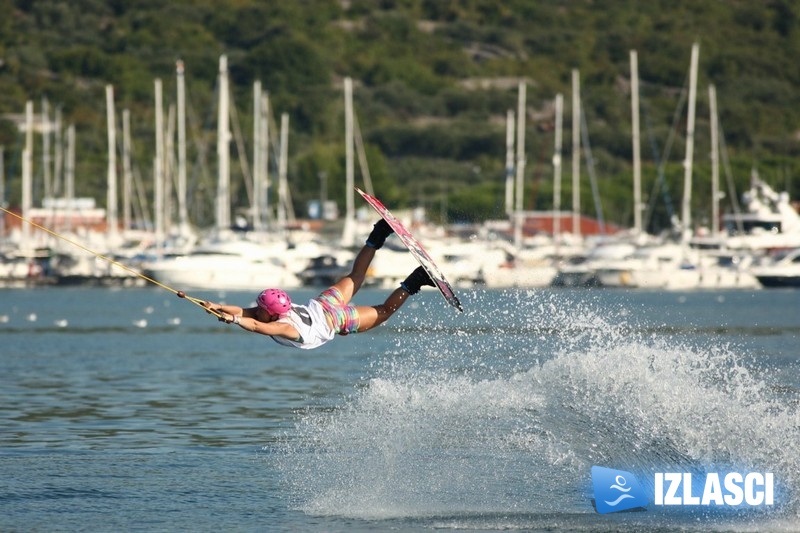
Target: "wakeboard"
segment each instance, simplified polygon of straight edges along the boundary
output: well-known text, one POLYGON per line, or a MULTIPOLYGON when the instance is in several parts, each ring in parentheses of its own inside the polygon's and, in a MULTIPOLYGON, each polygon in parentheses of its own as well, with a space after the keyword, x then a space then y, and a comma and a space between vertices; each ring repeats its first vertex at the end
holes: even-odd
POLYGON ((460 311, 464 312, 462 306, 452 287, 439 268, 425 249, 398 219, 394 217, 381 201, 356 187, 357 192, 367 201, 390 226, 403 244, 429 275, 448 304, 460 311))

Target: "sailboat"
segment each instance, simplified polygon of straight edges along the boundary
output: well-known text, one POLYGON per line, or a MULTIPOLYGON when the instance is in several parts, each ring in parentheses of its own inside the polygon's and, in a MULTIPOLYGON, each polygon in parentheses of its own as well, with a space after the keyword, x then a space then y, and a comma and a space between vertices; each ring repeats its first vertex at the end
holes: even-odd
MULTIPOLYGON (((230 126, 230 103, 227 56, 222 55, 219 62, 219 101, 217 134, 218 178, 216 205, 216 225, 212 234, 188 253, 171 255, 145 262, 143 268, 148 275, 161 282, 188 289, 237 290, 254 290, 268 286, 301 287, 301 281, 295 273, 297 258, 304 253, 308 256, 319 255, 319 247, 314 243, 306 242, 294 245, 281 235, 276 236, 261 229, 260 214, 254 228, 232 230, 230 208, 230 144, 232 137, 230 126)), ((283 115, 279 167, 284 170, 288 135, 288 116, 283 115)), ((265 178, 260 169, 254 175, 253 189, 258 193, 264 189, 265 178)), ((262 94, 259 86, 256 92, 257 104, 254 109, 261 115, 262 94)), ((285 201, 286 187, 283 174, 280 189, 281 201, 285 201)), ((254 143, 257 151, 268 145, 259 138, 254 143)), ((254 198, 253 212, 258 213, 260 198, 254 198)), ((262 117, 258 116, 255 124, 263 124, 262 117)), ((256 161, 267 161, 259 154, 256 161)))
MULTIPOLYGON (((538 236, 526 241, 523 237, 523 224, 525 216, 523 209, 523 180, 526 160, 525 154, 526 83, 519 82, 516 124, 516 159, 514 159, 514 111, 507 112, 506 144, 507 148, 506 165, 506 209, 511 219, 511 226, 513 233, 513 245, 503 247, 496 245, 490 248, 480 256, 480 278, 485 285, 490 288, 521 287, 544 287, 550 285, 558 272, 553 260, 559 248, 555 240, 542 236, 538 236), (516 179, 512 184, 512 173, 516 179)), ((560 164, 561 102, 561 94, 556 99, 556 152, 553 160, 560 164)), ((556 179, 559 179, 560 165, 558 163, 556 179)))
MULTIPOLYGON (((714 289, 754 289, 760 286, 756 279, 746 270, 747 258, 721 248, 711 251, 704 247, 691 245, 693 240, 691 233, 691 201, 695 113, 699 45, 695 43, 692 48, 689 88, 686 152, 684 163, 684 191, 682 204, 681 237, 678 242, 651 243, 639 246, 628 256, 600 265, 594 273, 601 286, 611 287, 628 287, 669 290, 714 289)), ((716 117, 715 92, 712 85, 709 89, 712 112, 712 144, 716 145, 716 117)), ((714 188, 712 195, 715 203, 719 196, 714 188)), ((717 158, 712 156, 712 164, 717 165, 717 158)), ((718 175, 715 166, 713 174, 718 175)))

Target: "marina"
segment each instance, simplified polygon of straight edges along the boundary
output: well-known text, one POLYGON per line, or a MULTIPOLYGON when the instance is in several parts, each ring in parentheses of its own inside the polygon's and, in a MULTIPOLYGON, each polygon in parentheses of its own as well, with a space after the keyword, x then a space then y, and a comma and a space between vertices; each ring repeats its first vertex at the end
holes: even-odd
MULTIPOLYGON (((64 197, 43 197, 40 207, 34 207, 32 161, 23 166, 21 205, 9 210, 1 196, 0 287, 51 285, 141 285, 141 274, 167 284, 192 289, 241 290, 254 285, 307 286, 331 280, 312 271, 324 260, 338 272, 346 269, 373 222, 364 207, 355 208, 355 152, 357 137, 353 128, 352 80, 344 79, 347 162, 344 184, 346 203, 340 218, 336 204, 326 203, 329 213, 312 220, 295 216, 285 162, 289 129, 288 115, 282 114, 278 139, 262 139, 268 131, 260 84, 254 85, 254 161, 265 162, 271 149, 278 153, 276 183, 270 190, 267 163, 254 169, 246 186, 252 191, 250 206, 244 207, 231 198, 229 96, 222 90, 219 95, 220 120, 217 125, 218 170, 213 227, 194 228, 187 215, 184 156, 171 179, 179 180, 174 192, 165 191, 166 169, 159 164, 154 165, 153 213, 141 213, 138 223, 133 218, 132 176, 125 170, 122 200, 117 196, 116 126, 109 126, 107 208, 98 207, 95 199, 74 197, 74 178, 66 168, 64 197)), ((576 203, 571 211, 559 211, 560 199, 554 197, 552 211, 524 211, 518 199, 524 187, 524 115, 517 124, 520 137, 507 136, 507 165, 517 173, 505 177, 507 218, 464 224, 434 223, 422 208, 399 212, 403 222, 417 232, 456 285, 495 288, 585 287, 619 287, 664 290, 752 290, 775 285, 773 277, 763 284, 751 269, 766 269, 776 255, 800 248, 800 213, 788 193, 776 191, 755 173, 731 212, 719 213, 715 202, 711 228, 691 224, 691 183, 687 180, 681 220, 656 236, 644 232, 638 216, 633 228, 622 228, 582 215, 576 203)), ((368 283, 383 286, 396 284, 414 263, 397 245, 398 254, 378 257, 368 283)), ((26 130, 26 155, 33 150, 33 131, 49 136, 48 117, 35 117, 29 101, 20 128, 26 130)), ((219 86, 228 84, 227 57, 219 57, 219 86)), ((115 124, 113 87, 107 86, 109 125, 115 124)), ((518 88, 519 109, 526 107, 524 82, 518 88)), ((555 127, 559 139, 562 118, 559 110, 555 127)), ((553 161, 560 161, 561 147, 557 141, 553 161)), ((515 121, 509 113, 507 131, 513 132, 515 121)), ((156 101, 160 101, 161 84, 156 82, 156 101)), ((560 169, 556 165, 554 181, 560 184, 560 169)), ((69 145, 67 159, 73 159, 74 146, 69 145)), ((639 195, 640 184, 634 183, 634 197, 639 195)), ((176 151, 181 155, 186 148, 179 142, 176 151)), ((157 147, 164 148, 165 139, 159 138, 157 147)), ((362 161, 362 176, 369 176, 362 161)), ((179 82, 184 67, 178 65, 179 82)), ((687 159, 693 147, 687 145, 687 159)))
POLYGON ((176 2, 10 2, 0 24, 0 378, 0 531, 397 532, 793 532, 800 523, 800 147, 798 7, 791 2, 622 2, 438 1, 176 2))

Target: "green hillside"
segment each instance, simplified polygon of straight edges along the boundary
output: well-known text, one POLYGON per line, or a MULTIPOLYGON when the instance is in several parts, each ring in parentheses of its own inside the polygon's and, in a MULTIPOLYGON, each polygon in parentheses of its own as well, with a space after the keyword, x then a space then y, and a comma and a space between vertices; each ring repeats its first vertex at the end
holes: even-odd
MULTIPOLYGON (((653 232, 668 225, 670 202, 679 206, 682 193, 687 82, 692 42, 700 44, 693 208, 695 221, 707 221, 710 210, 709 83, 716 86, 727 176, 741 193, 755 167, 763 180, 800 198, 800 67, 800 6, 789 0, 552 1, 512 0, 168 1, 133 0, 23 1, 0 0, 0 142, 4 147, 8 202, 19 203, 22 137, 9 115, 22 113, 28 99, 40 113, 43 98, 77 129, 77 194, 105 202, 106 158, 105 85, 114 85, 118 118, 126 107, 131 113, 136 173, 150 187, 154 146, 154 79, 164 80, 165 107, 175 103, 175 61, 185 62, 188 98, 191 217, 202 225, 211 222, 216 177, 216 89, 219 55, 228 55, 234 103, 246 151, 252 155, 253 81, 260 80, 269 94, 273 117, 290 114, 289 179, 296 210, 302 215, 307 201, 319 197, 322 177, 327 177, 328 195, 344 204, 344 130, 343 77, 353 77, 355 107, 376 191, 395 206, 425 205, 433 216, 458 221, 503 216, 506 111, 517 106, 517 79, 527 82, 526 209, 548 209, 552 206, 553 100, 558 92, 564 95, 563 207, 570 208, 571 71, 578 68, 591 157, 582 161, 582 203, 585 214, 596 215, 588 171, 595 173, 604 219, 623 225, 631 225, 631 157, 630 50, 638 51, 642 121, 643 188, 653 232)), ((238 151, 232 143, 234 194, 243 206, 247 203, 238 151)), ((42 164, 35 160, 36 198, 41 197, 42 164)))

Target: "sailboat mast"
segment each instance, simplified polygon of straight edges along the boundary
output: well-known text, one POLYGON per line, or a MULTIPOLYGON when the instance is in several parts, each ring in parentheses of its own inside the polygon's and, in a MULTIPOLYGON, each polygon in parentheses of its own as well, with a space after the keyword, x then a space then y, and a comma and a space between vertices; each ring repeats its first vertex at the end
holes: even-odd
MULTIPOLYGON (((25 110, 26 122, 26 128, 25 147, 23 152, 22 167, 22 192, 21 196, 22 202, 21 208, 23 217, 28 217, 32 208, 32 162, 34 121, 33 114, 33 101, 27 101, 25 110)), ((27 224, 22 224, 22 240, 20 248, 24 250, 30 248, 31 225, 27 224)))
POLYGON ((118 213, 117 204, 118 202, 116 160, 116 130, 114 102, 114 94, 112 85, 106 85, 107 124, 108 138, 107 201, 107 236, 109 240, 109 245, 113 245, 116 241, 118 236, 118 213))
POLYGON ((218 180, 216 211, 216 230, 221 231, 230 228, 230 188, 229 143, 231 138, 229 118, 229 93, 227 63, 227 56, 221 55, 219 62, 219 102, 217 132, 218 180))
POLYGON ((355 216, 354 199, 354 131, 352 89, 352 80, 349 76, 344 79, 345 113, 345 124, 346 188, 345 195, 346 201, 345 218, 345 222, 342 240, 343 247, 351 247, 354 243, 354 220, 355 216))
POLYGON ((130 109, 123 109, 122 119, 123 135, 123 150, 122 154, 123 178, 123 228, 127 230, 132 227, 131 213, 132 191, 131 150, 130 131, 130 109))
POLYGON ((580 85, 579 72, 577 69, 573 69, 571 74, 572 82, 572 193, 572 232, 574 236, 581 237, 580 216, 580 159, 581 119, 580 85))
POLYGON ((63 149, 64 151, 62 135, 62 116, 60 107, 56 107, 54 121, 54 142, 55 144, 53 168, 53 196, 58 196, 61 186, 61 181, 63 177, 63 149))
POLYGON ((553 198, 553 237, 556 248, 556 257, 560 255, 559 249, 561 238, 560 216, 561 202, 562 159, 563 129, 563 95, 559 93, 555 99, 555 132, 553 161, 554 175, 553 198))
POLYGON ((692 47, 689 87, 688 114, 687 121, 686 146, 686 154, 684 162, 684 186, 682 206, 682 240, 687 241, 691 234, 691 197, 695 124, 695 114, 699 45, 695 42, 692 47))
MULTIPOLYGON (((71 206, 75 197, 75 153, 76 149, 75 144, 75 126, 73 122, 67 129, 67 144, 65 168, 65 189, 64 194, 66 201, 66 205, 71 206)), ((72 217, 67 217, 67 229, 72 230, 72 217)))
POLYGON ((259 200, 261 207, 260 211, 266 216, 265 222, 268 224, 271 218, 269 208, 269 191, 270 187, 269 172, 269 157, 270 135, 269 125, 270 107, 268 94, 264 91, 261 92, 261 113, 259 119, 261 126, 261 148, 262 160, 261 165, 263 170, 262 181, 262 194, 259 200))
POLYGON ((262 98, 262 90, 260 81, 256 80, 253 86, 253 193, 251 201, 251 208, 253 228, 259 232, 262 228, 260 206, 261 208, 262 186, 262 143, 261 139, 262 129, 261 112, 262 98))
POLYGON ((525 154, 526 92, 526 85, 524 81, 519 84, 517 120, 516 177, 514 232, 514 243, 517 250, 522 248, 523 199, 524 190, 525 154))
POLYGON ((712 172, 712 190, 711 194, 712 202, 711 231, 712 238, 718 238, 720 229, 719 226, 719 149, 718 124, 717 103, 715 86, 711 84, 708 89, 709 93, 710 118, 711 130, 711 150, 712 172))
POLYGON ((278 187, 278 194, 279 198, 278 205, 278 223, 279 229, 282 233, 286 232, 288 204, 288 184, 287 180, 288 166, 288 139, 289 117, 288 113, 282 113, 281 118, 280 145, 278 187))
POLYGON ((507 216, 511 217, 514 211, 514 205, 513 201, 514 193, 514 135, 515 119, 513 109, 507 110, 506 129, 506 151, 505 174, 505 209, 507 216))
POLYGON ((42 119, 42 136, 43 134, 42 144, 43 152, 42 156, 44 187, 44 198, 51 198, 53 195, 52 191, 51 168, 50 164, 51 152, 50 146, 51 124, 49 113, 49 105, 47 97, 42 97, 42 110, 41 115, 42 119))
POLYGON ((164 238, 165 231, 164 212, 164 195, 165 191, 164 182, 164 158, 163 149, 164 143, 162 89, 162 83, 161 79, 155 79, 155 104, 156 108, 155 119, 156 151, 154 163, 154 193, 155 241, 157 250, 161 250, 161 245, 164 238))
POLYGON ((634 219, 634 233, 638 236, 643 232, 642 221, 641 175, 640 119, 639 97, 638 56, 636 50, 631 50, 630 55, 631 77, 631 99, 632 121, 632 142, 633 164, 633 197, 634 219))
POLYGON ((185 76, 184 73, 184 64, 180 59, 176 63, 177 87, 177 125, 178 147, 178 185, 177 183, 178 205, 179 232, 184 235, 188 230, 187 187, 186 148, 185 76))

